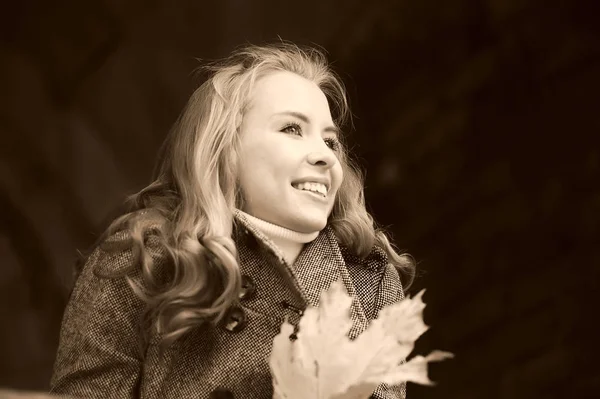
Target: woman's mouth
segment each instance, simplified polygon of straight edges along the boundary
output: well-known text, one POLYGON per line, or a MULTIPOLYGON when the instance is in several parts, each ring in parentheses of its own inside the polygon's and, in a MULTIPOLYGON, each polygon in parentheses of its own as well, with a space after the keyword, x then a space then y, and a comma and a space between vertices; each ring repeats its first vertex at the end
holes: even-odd
POLYGON ((307 182, 292 184, 293 187, 301 191, 306 191, 326 198, 328 191, 326 185, 321 183, 307 182))

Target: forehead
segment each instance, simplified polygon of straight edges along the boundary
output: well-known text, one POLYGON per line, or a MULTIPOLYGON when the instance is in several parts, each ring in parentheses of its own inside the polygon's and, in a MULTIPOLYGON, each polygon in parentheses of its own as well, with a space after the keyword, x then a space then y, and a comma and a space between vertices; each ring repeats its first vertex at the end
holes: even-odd
POLYGON ((331 122, 331 118, 328 101, 322 90, 313 82, 298 75, 287 71, 276 71, 268 74, 257 80, 250 94, 248 110, 252 110, 263 113, 276 113, 284 111, 294 111, 309 114, 315 117, 324 118, 331 122))

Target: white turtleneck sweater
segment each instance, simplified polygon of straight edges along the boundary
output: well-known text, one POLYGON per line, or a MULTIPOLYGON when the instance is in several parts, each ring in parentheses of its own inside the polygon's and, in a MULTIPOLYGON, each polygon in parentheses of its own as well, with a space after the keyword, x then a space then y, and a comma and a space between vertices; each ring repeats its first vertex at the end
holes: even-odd
POLYGON ((313 241, 318 236, 319 231, 311 233, 300 233, 255 217, 243 211, 239 210, 248 220, 251 223, 270 239, 278 248, 281 251, 289 265, 293 265, 298 256, 306 243, 313 241))

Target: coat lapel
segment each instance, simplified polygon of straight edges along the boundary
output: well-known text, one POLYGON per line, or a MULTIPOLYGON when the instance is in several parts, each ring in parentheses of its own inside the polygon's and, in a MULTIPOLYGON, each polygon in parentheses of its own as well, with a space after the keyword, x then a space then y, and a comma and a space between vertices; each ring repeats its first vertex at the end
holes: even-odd
POLYGON ((328 290, 333 282, 341 279, 348 294, 352 299, 350 313, 353 324, 348 336, 353 339, 368 326, 367 317, 347 268, 334 232, 328 225, 322 230, 315 240, 305 245, 293 266, 289 265, 278 247, 258 229, 251 224, 242 214, 235 212, 235 217, 243 229, 251 232, 262 246, 271 261, 266 263, 280 269, 280 270, 291 290, 295 292, 297 298, 301 299, 303 307, 310 306, 317 307, 323 290, 328 290))
POLYGON ((293 268, 294 273, 304 290, 311 306, 317 307, 323 291, 328 290, 331 284, 337 280, 341 280, 348 294, 352 299, 350 313, 353 324, 349 336, 353 339, 366 327, 368 323, 364 309, 359 299, 354 285, 349 273, 333 230, 328 225, 313 242, 308 243, 300 254, 293 268))

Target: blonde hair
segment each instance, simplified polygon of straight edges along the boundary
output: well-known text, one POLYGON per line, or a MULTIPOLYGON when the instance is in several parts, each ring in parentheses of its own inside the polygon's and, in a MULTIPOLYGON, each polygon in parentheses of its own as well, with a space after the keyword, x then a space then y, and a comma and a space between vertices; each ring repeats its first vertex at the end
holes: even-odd
MULTIPOLYGON (((234 208, 243 209, 243 199, 236 183, 239 146, 238 130, 255 80, 273 71, 293 72, 317 84, 327 97, 334 121, 340 127, 351 121, 344 85, 329 67, 324 53, 319 49, 282 42, 276 44, 261 46, 250 45, 236 50, 226 59, 206 65, 203 69, 211 75, 192 95, 163 145, 155 179, 150 185, 128 198, 130 210, 113 221, 101 237, 100 241, 120 230, 127 231, 127 245, 133 249, 134 263, 123 275, 135 268, 141 271, 141 283, 127 275, 127 279, 134 292, 147 304, 145 318, 161 337, 162 347, 168 346, 191 329, 207 321, 217 324, 223 318, 226 311, 237 298, 241 286, 237 252, 232 236, 234 208), (161 284, 163 278, 145 244, 145 238, 152 229, 169 258, 168 284, 161 284)), ((366 210, 364 197, 363 174, 349 156, 343 142, 338 151, 338 158, 343 168, 344 178, 328 221, 340 243, 360 257, 366 257, 377 244, 387 253, 389 260, 401 273, 405 290, 413 283, 415 266, 411 256, 397 252, 366 210)))

